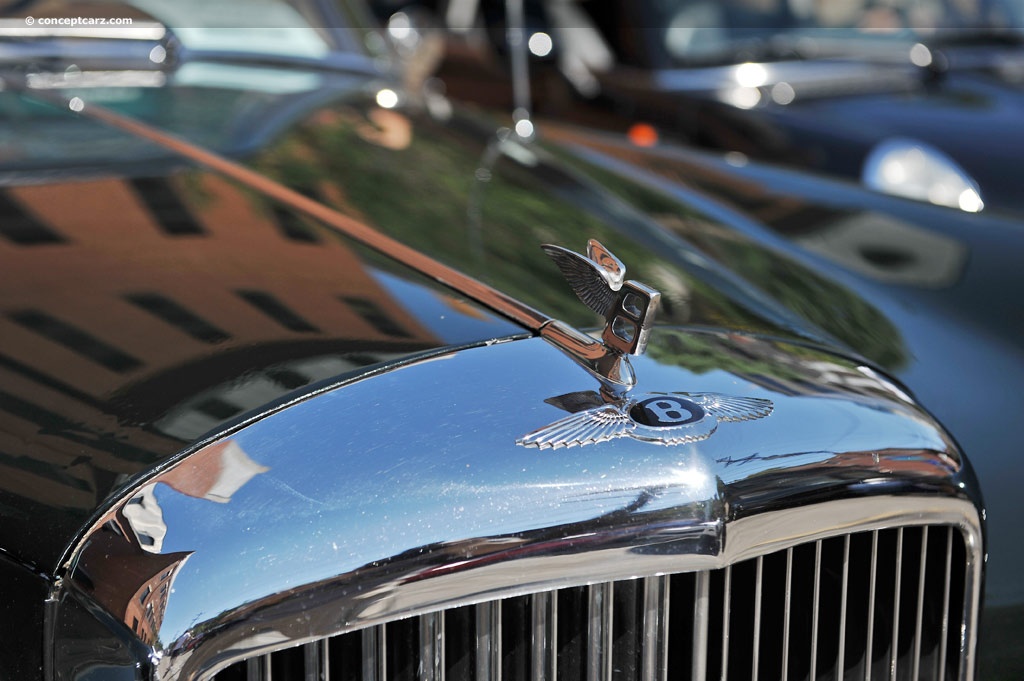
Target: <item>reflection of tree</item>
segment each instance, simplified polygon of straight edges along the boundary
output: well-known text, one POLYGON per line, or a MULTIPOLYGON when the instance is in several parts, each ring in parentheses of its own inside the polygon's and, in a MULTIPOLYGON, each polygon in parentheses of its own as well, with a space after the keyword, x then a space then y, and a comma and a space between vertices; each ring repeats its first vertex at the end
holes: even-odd
MULTIPOLYGON (((873 361, 891 370, 904 365, 908 359, 899 331, 880 311, 851 290, 817 273, 779 252, 771 250, 740 232, 695 214, 692 209, 678 201, 605 169, 566 157, 565 161, 574 163, 591 176, 638 208, 654 216, 667 229, 678 235, 723 266, 736 273, 787 308, 873 361)), ((654 172, 682 186, 689 186, 691 177, 683 165, 675 165, 671 160, 645 155, 618 147, 602 146, 601 152, 616 152, 616 156, 654 172)), ((732 177, 732 184, 716 188, 722 193, 741 196, 746 190, 732 177)))
MULTIPOLYGON (((768 375, 782 379, 799 380, 806 378, 806 371, 800 371, 798 367, 780 363, 773 354, 755 353, 723 352, 723 346, 733 345, 717 334, 687 333, 665 330, 657 335, 656 341, 648 346, 647 354, 662 364, 680 366, 698 375, 717 370, 723 371, 739 376, 768 375)), ((820 359, 821 353, 815 353, 820 359)))
POLYGON ((580 250, 590 237, 603 241, 628 265, 630 277, 675 290, 660 318, 664 322, 725 326, 779 332, 760 321, 754 311, 746 310, 681 266, 680 260, 652 255, 651 248, 622 233, 621 216, 595 210, 594 191, 538 157, 535 165, 500 154, 493 166, 481 168, 488 140, 494 141, 493 128, 459 120, 447 126, 420 119, 408 145, 398 150, 375 144, 364 128, 371 123, 360 111, 353 108, 317 112, 251 162, 259 170, 350 215, 553 316, 583 327, 600 325, 600 320, 578 302, 558 271, 538 247, 549 241, 580 250), (481 200, 482 212, 470 216, 481 200))
MULTIPOLYGON (((707 244, 717 257, 759 284, 766 292, 820 328, 825 330, 879 365, 894 369, 906 364, 907 358, 898 331, 881 312, 847 289, 830 281, 787 259, 781 258, 749 242, 711 237, 707 244)), ((697 239, 703 239, 695 229, 690 235, 697 239)))

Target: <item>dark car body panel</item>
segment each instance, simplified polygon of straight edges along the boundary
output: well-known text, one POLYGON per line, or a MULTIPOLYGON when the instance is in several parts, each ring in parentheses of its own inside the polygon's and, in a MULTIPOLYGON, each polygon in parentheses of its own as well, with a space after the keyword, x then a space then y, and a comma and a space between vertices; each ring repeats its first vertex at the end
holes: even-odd
MULTIPOLYGON (((210 120, 233 119, 238 109, 218 113, 219 102, 238 100, 185 86, 137 92, 136 107, 107 102, 122 112, 232 156, 252 169, 572 324, 592 328, 599 320, 581 306, 537 245, 549 241, 577 248, 596 236, 630 264, 630 275, 660 288, 666 298, 663 325, 723 328, 837 350, 900 378, 950 431, 978 470, 990 513, 989 593, 996 607, 1021 607, 1014 559, 1021 548, 1013 485, 1022 469, 1013 449, 1024 425, 1003 415, 1021 412, 1021 350, 1012 342, 1024 316, 1011 296, 1024 237, 1010 222, 982 221, 772 169, 739 171, 699 156, 652 155, 577 133, 551 133, 535 147, 498 135, 489 121, 458 115, 440 122, 423 111, 382 109, 372 99, 385 80, 353 78, 300 99, 307 105, 259 118, 259 92, 246 102, 252 128, 238 138, 265 140, 259 148, 237 147, 230 136, 195 128, 191 111, 198 107, 210 120), (943 254, 944 277, 885 281, 816 250, 808 233, 828 234, 852 220, 884 225, 891 220, 931 235, 943 254), (179 111, 145 105, 147 98, 190 103, 179 111)), ((522 335, 523 329, 338 236, 321 223, 149 142, 133 141, 150 156, 143 168, 117 153, 113 162, 83 155, 53 181, 42 167, 7 172, 5 229, 0 232, 0 333, 4 337, 2 427, 5 438, 0 547, 20 564, 53 575, 78 534, 111 493, 179 453, 289 397, 416 353, 522 335), (228 391, 274 383, 261 402, 224 404, 228 391), (296 371, 295 361, 330 357, 322 373, 296 371), (19 186, 19 173, 29 171, 30 182, 19 186)), ((53 107, 55 127, 100 133, 117 150, 133 138, 53 107)), ((51 107, 28 95, 6 93, 13 106, 51 107)))

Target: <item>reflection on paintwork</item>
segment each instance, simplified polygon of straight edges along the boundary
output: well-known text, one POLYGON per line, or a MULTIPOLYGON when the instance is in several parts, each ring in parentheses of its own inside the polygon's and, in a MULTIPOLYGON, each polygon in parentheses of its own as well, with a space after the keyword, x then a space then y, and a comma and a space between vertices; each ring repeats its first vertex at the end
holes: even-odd
MULTIPOLYGON (((65 541, 112 489, 211 430, 306 386, 449 344, 472 343, 521 332, 474 305, 445 294, 385 262, 374 263, 317 224, 206 172, 90 177, 71 183, 49 181, 0 191, 0 265, 6 276, 0 286, 0 372, 4 386, 0 393, 0 504, 34 508, 51 525, 50 539, 27 548, 41 564, 56 561, 65 541)), ((14 514, 2 514, 0 541, 8 550, 19 543, 14 514)))

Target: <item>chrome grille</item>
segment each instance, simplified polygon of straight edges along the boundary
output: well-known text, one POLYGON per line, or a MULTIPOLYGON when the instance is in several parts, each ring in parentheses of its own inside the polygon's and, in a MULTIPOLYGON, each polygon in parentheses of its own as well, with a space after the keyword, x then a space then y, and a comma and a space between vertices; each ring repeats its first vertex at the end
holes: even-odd
POLYGON ((469 605, 381 624, 237 663, 217 674, 218 681, 332 680, 337 681, 672 681, 687 679, 798 680, 943 681, 961 678, 967 555, 960 530, 946 525, 875 530, 819 540, 737 563, 721 569, 599 583, 469 605))

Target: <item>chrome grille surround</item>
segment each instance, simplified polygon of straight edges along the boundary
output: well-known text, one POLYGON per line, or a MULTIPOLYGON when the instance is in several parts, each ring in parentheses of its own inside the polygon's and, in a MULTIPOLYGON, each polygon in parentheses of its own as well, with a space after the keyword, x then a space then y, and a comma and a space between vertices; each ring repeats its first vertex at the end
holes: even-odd
MULTIPOLYGON (((516 446, 516 438, 564 414, 548 398, 595 388, 593 379, 544 341, 536 338, 451 352, 324 390, 203 444, 113 500, 68 553, 65 570, 52 595, 51 625, 61 631, 68 599, 105 614, 147 653, 138 659, 154 681, 208 679, 237 663, 350 632, 407 626, 412 618, 482 604, 483 631, 499 631, 501 600, 634 579, 714 571, 696 601, 711 619, 695 633, 711 647, 719 638, 715 591, 727 574, 737 589, 736 566, 751 560, 772 574, 774 555, 847 534, 927 525, 955 527, 964 538, 965 586, 959 679, 971 681, 982 553, 980 497, 951 438, 898 388, 857 362, 775 341, 732 335, 658 330, 635 367, 644 392, 720 392, 770 399, 775 407, 770 417, 731 425, 703 442, 667 447, 626 438, 587 447, 542 451, 516 446)), ((650 668, 676 648, 653 632, 641 651, 650 668)), ((395 669, 370 656, 362 681, 393 681, 395 669)), ((503 662, 492 652, 474 661, 476 678, 492 679, 503 662)), ((561 658, 545 653, 528 661, 548 681, 561 658)), ((721 667, 721 654, 690 659, 686 675, 721 667)), ((593 653, 585 662, 595 680, 607 675, 609 656, 593 653)), ((546 617, 568 627, 564 608, 550 608, 546 617)), ((407 638, 426 647, 436 634, 420 636, 418 624, 407 638)), ((434 677, 455 659, 429 665, 434 677)), ((66 666, 56 645, 54 667, 66 666)))
MULTIPOLYGON (((264 653, 228 667, 215 676, 218 681, 271 681, 276 678, 346 681, 555 681, 667 681, 671 679, 849 679, 917 679, 939 681, 971 678, 972 625, 977 606, 978 560, 975 529, 922 515, 915 519, 831 536, 814 533, 807 543, 773 542, 781 547, 719 568, 599 582, 464 605, 458 604, 400 620, 406 626, 393 633, 387 621, 280 652, 264 653), (389 646, 405 649, 406 662, 389 671, 388 660, 394 658, 389 646), (446 621, 463 621, 454 643, 446 639, 446 621), (332 658, 351 657, 354 651, 360 658, 332 671, 332 658), (566 642, 566 630, 585 633, 585 643, 566 642), (417 630, 416 646, 393 637, 417 630), (689 645, 689 655, 669 652, 669 646, 689 645), (801 585, 794 582, 794 572, 813 578, 801 585), (527 611, 527 616, 509 617, 509 609, 527 611), (905 592, 904 577, 915 587, 905 592), (801 616, 800 605, 813 607, 801 616)), ((899 499, 903 508, 921 500, 899 499)))

